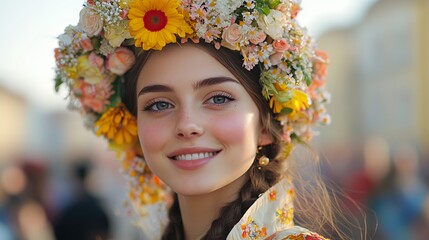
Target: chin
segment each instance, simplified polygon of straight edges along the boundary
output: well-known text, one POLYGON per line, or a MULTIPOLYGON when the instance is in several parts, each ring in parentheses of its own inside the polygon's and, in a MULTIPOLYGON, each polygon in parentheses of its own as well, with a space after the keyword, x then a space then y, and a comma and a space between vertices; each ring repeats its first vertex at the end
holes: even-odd
POLYGON ((173 191, 180 195, 187 196, 193 196, 209 194, 221 188, 223 186, 222 185, 207 183, 208 182, 197 181, 193 180, 195 181, 183 182, 178 183, 180 184, 175 184, 171 187, 173 191))

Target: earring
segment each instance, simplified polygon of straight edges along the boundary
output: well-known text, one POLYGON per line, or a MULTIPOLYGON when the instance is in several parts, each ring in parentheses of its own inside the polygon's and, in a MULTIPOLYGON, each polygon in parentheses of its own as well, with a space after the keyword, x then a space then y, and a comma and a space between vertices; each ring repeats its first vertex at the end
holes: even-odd
POLYGON ((265 166, 269 164, 270 159, 264 155, 262 156, 258 159, 259 166, 265 166))

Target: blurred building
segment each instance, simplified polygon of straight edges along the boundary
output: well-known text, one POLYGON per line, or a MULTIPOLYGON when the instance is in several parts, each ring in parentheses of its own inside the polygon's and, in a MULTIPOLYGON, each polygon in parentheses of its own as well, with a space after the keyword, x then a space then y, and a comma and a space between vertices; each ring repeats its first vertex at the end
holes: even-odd
POLYGON ((12 156, 23 149, 25 144, 26 130, 27 108, 27 104, 25 99, 6 89, 0 86, 0 146, 0 164, 5 161, 9 161, 12 156))
POLYGON ((328 129, 321 129, 329 144, 341 142, 357 143, 372 135, 379 135, 385 138, 394 145, 406 142, 415 144, 425 151, 429 151, 429 0, 380 0, 372 6, 365 18, 359 23, 349 28, 330 31, 326 33, 318 39, 319 47, 329 53, 331 61, 328 78, 328 86, 333 96, 333 101, 328 107, 333 119, 332 127, 328 129))

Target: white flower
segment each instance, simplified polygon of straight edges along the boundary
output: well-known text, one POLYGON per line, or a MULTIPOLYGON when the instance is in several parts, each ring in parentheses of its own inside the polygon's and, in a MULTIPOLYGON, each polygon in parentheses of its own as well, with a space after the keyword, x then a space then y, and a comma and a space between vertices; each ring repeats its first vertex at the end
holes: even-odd
POLYGON ((81 10, 80 15, 79 25, 80 25, 85 33, 90 37, 97 35, 100 33, 103 27, 103 21, 99 14, 87 7, 86 7, 81 10))
POLYGON ((331 95, 328 91, 324 90, 323 92, 322 90, 322 99, 328 103, 332 102, 331 101, 331 95))
POLYGON ((330 125, 331 121, 332 121, 330 116, 329 114, 325 114, 325 115, 320 116, 320 122, 325 125, 330 125))
POLYGON ((258 65, 259 60, 257 55, 253 53, 250 53, 249 55, 244 58, 244 62, 243 65, 247 70, 251 70, 257 63, 258 65))
POLYGON ((287 19, 285 15, 281 12, 280 11, 271 9, 269 14, 268 15, 260 14, 257 20, 258 26, 268 35, 275 40, 280 39, 282 38, 284 31, 284 27, 287 23, 287 19))
POLYGON ((243 19, 246 24, 251 25, 252 22, 255 18, 254 14, 248 11, 242 13, 243 19))
POLYGON ((252 1, 254 0, 245 0, 246 4, 244 5, 249 9, 253 9, 255 6, 254 2, 252 1))
POLYGON ((70 46, 72 43, 73 37, 70 35, 66 33, 59 35, 58 40, 59 38, 60 45, 65 46, 70 46))
POLYGON ((295 72, 295 76, 298 81, 302 81, 304 76, 303 75, 303 71, 301 69, 297 69, 295 72))

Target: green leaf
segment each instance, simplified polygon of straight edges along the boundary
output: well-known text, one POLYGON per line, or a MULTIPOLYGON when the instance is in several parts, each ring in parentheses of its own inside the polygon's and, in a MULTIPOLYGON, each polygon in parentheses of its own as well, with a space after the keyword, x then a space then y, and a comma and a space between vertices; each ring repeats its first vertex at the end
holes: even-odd
POLYGON ((263 14, 268 15, 270 13, 270 9, 269 6, 264 5, 264 7, 263 5, 261 9, 263 14))
POLYGON ((304 74, 304 78, 306 82, 307 86, 310 86, 312 83, 311 79, 308 74, 304 74))
POLYGON ((279 0, 273 0, 271 1, 270 1, 269 5, 271 9, 275 8, 282 2, 279 0))
POLYGON ((93 49, 99 49, 99 48, 101 44, 101 38, 99 37, 95 37, 91 38, 91 44, 93 45, 93 49))
POLYGON ((129 46, 133 46, 135 43, 135 39, 133 38, 128 38, 130 39, 125 39, 122 44, 122 45, 129 46))
POLYGON ((109 99, 110 103, 110 104, 106 106, 107 108, 105 109, 108 109, 112 107, 116 107, 118 103, 122 102, 123 90, 124 92, 123 86, 123 82, 122 84, 123 78, 121 77, 119 77, 115 79, 112 84, 113 85, 114 93, 109 99))
POLYGON ((265 4, 264 1, 266 0, 256 0, 256 7, 259 7, 265 4))
POLYGON ((293 110, 290 108, 283 108, 280 113, 281 114, 287 114, 285 115, 292 113, 293 110))
POLYGON ((55 86, 54 88, 56 92, 58 92, 60 87, 63 83, 62 79, 57 75, 54 80, 55 80, 55 86))
POLYGON ((301 143, 305 144, 305 141, 300 138, 294 131, 290 136, 292 140, 293 141, 297 143, 301 143))

